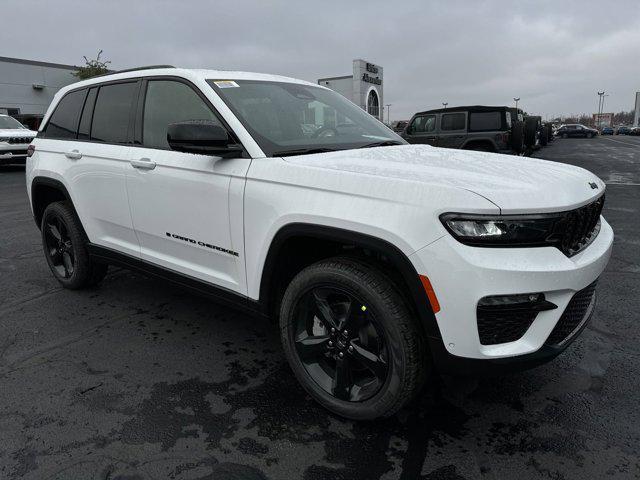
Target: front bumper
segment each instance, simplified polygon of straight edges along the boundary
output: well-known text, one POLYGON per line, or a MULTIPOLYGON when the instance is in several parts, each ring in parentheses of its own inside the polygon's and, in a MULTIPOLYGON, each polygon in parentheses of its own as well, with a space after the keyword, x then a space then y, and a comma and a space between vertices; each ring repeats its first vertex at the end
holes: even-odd
POLYGON ((518 363, 524 367, 542 362, 560 353, 577 335, 579 331, 573 333, 572 338, 560 345, 549 346, 545 343, 574 295, 594 282, 604 270, 610 257, 613 240, 613 230, 602 216, 600 233, 585 250, 571 257, 567 257, 555 247, 523 248, 487 248, 466 246, 447 235, 414 253, 410 258, 418 272, 429 277, 441 308, 435 315, 441 341, 431 341, 432 351, 438 362, 454 365, 462 359, 487 360, 496 365, 518 363), (520 339, 506 343, 487 345, 481 344, 477 324, 477 304, 482 297, 497 295, 515 295, 524 293, 544 293, 547 300, 557 305, 557 309, 539 312, 531 325, 520 339))

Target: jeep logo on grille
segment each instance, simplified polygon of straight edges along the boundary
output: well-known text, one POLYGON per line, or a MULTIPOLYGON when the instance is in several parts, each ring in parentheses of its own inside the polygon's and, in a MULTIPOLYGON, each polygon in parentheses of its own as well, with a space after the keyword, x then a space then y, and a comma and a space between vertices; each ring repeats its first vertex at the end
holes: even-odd
POLYGON ((594 182, 589 182, 590 187, 593 189, 597 189, 599 188, 597 184, 594 182))

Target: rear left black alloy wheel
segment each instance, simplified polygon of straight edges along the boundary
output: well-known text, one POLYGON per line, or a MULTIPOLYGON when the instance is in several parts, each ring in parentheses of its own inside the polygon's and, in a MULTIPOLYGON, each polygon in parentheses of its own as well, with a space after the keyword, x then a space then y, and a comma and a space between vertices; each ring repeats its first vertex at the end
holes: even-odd
POLYGON ((74 209, 69 202, 54 202, 47 206, 42 216, 41 229, 44 254, 53 274, 63 287, 71 289, 78 289, 95 285, 103 279, 109 266, 92 261, 88 254, 87 247, 88 240, 74 209))
POLYGON ((57 215, 50 215, 44 224, 44 233, 45 249, 49 256, 49 262, 53 269, 63 278, 68 279, 73 275, 74 269, 75 258, 73 246, 64 221, 57 215))
POLYGON ((424 350, 424 339, 416 320, 392 282, 374 266, 358 259, 338 257, 319 262, 304 269, 289 284, 282 301, 280 312, 281 340, 291 368, 304 389, 320 403, 333 412, 348 418, 363 420, 392 415, 404 406, 420 391, 429 366, 424 350))

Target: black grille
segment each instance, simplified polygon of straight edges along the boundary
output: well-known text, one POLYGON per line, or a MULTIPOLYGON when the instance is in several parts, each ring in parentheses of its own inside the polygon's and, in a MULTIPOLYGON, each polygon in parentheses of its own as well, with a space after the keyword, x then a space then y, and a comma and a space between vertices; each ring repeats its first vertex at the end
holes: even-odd
POLYGON ((588 316, 592 313, 595 302, 595 297, 596 281, 590 285, 577 293, 571 299, 561 317, 545 343, 548 345, 559 345, 563 343, 585 322, 588 320, 588 316))
POLYGON ((11 137, 4 139, 10 144, 27 144, 31 143, 32 139, 31 137, 11 137))
POLYGON ((530 310, 512 310, 500 309, 478 308, 477 313, 477 320, 480 343, 484 345, 491 345, 516 341, 524 335, 533 322, 538 312, 530 310))
POLYGON ((556 223, 552 237, 553 241, 562 252, 569 256, 575 255, 589 245, 599 232, 599 220, 603 207, 605 198, 604 194, 595 201, 575 210, 569 211, 564 213, 562 218, 556 223))
POLYGON ((25 148, 21 149, 0 150, 0 157, 8 153, 10 153, 14 156, 26 156, 27 152, 27 151, 26 147, 25 148))

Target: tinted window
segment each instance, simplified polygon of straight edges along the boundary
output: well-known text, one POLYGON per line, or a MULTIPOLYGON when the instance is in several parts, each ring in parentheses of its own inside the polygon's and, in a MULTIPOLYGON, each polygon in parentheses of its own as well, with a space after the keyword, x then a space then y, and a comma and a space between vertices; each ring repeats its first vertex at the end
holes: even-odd
POLYGON ((431 132, 435 130, 436 119, 435 115, 428 115, 424 116, 419 116, 414 119, 411 125, 410 133, 414 134, 431 132))
POLYGON ((476 113, 470 113, 469 128, 472 131, 479 131, 500 130, 502 125, 501 112, 480 112, 476 113))
POLYGON ((80 120, 78 131, 78 139, 82 139, 87 140, 90 138, 90 134, 91 120, 96 97, 98 89, 93 87, 89 92, 85 101, 80 120))
POLYGON ((95 104, 90 139, 110 143, 125 143, 127 140, 127 136, 130 114, 135 92, 138 84, 133 82, 131 83, 125 83, 109 85, 100 87, 95 104))
POLYGON ((143 132, 143 145, 150 148, 170 149, 167 140, 167 128, 169 124, 179 122, 193 120, 208 120, 222 126, 211 110, 192 88, 182 82, 160 80, 148 82, 144 109, 143 132))
POLYGON ((441 123, 441 130, 445 131, 448 130, 461 130, 465 129, 465 113, 452 113, 450 114, 442 114, 441 123))
POLYGON ((46 138, 56 138, 60 139, 75 138, 80 114, 83 104, 86 90, 80 90, 66 94, 58 104, 47 125, 45 132, 46 138))

